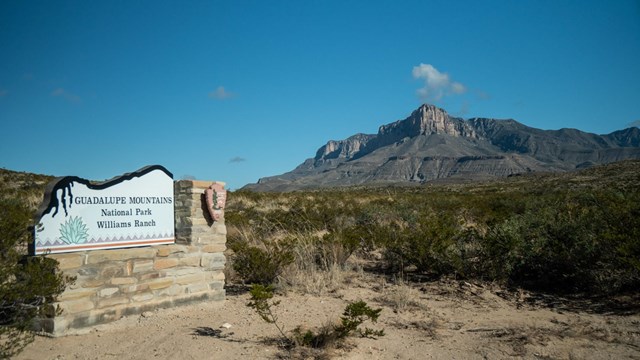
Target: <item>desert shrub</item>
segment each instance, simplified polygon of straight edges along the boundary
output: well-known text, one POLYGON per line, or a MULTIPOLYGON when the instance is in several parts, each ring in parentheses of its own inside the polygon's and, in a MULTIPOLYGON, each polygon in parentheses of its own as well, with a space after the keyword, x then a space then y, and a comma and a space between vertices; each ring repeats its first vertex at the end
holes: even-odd
POLYGON ((490 229, 484 241, 487 270, 493 278, 505 280, 512 284, 540 290, 569 292, 613 292, 638 282, 638 272, 631 259, 638 256, 638 220, 633 214, 638 214, 638 204, 620 200, 611 201, 611 196, 602 193, 581 192, 572 194, 557 194, 553 197, 532 200, 532 206, 523 214, 513 216, 490 229))
POLYGON ((343 258, 344 250, 340 243, 330 244, 326 243, 320 234, 300 233, 302 234, 289 235, 292 246, 292 250, 294 257, 294 261, 290 267, 289 265, 279 278, 279 284, 285 286, 294 288, 299 291, 310 294, 319 295, 329 292, 333 292, 342 287, 345 279, 345 274, 348 270, 346 264, 340 264, 336 262, 336 258, 343 258))
POLYGON ((433 216, 426 216, 408 227, 399 231, 398 235, 393 241, 389 241, 385 250, 385 260, 391 268, 398 271, 405 267, 414 266, 418 272, 430 273, 436 276, 461 272, 462 266, 461 247, 460 241, 461 229, 453 216, 449 214, 440 214, 433 216))
POLYGON ((315 331, 310 329, 303 329, 302 326, 297 326, 292 332, 294 343, 298 346, 320 349, 329 347, 335 344, 339 339, 335 330, 334 324, 330 323, 325 323, 315 331))
POLYGON ((325 234, 317 243, 318 253, 317 263, 324 269, 328 269, 334 266, 344 267, 350 256, 357 250, 361 248, 366 241, 367 233, 362 227, 354 226, 345 228, 325 234))
POLYGON ((376 322, 382 309, 374 309, 368 306, 368 304, 362 300, 348 303, 340 319, 340 325, 327 324, 323 325, 317 333, 311 330, 303 331, 301 326, 296 327, 292 332, 292 338, 286 335, 284 327, 278 323, 278 316, 275 309, 281 302, 277 300, 273 300, 274 295, 272 286, 266 286, 258 284, 253 284, 250 290, 251 297, 247 305, 255 310, 262 319, 266 322, 274 325, 280 334, 280 342, 283 347, 290 348, 296 345, 317 348, 321 348, 329 346, 349 336, 357 334, 363 337, 375 338, 384 335, 384 330, 376 330, 366 327, 364 330, 359 327, 366 321, 376 322))
POLYGON ((31 238, 28 229, 31 219, 31 211, 19 202, 8 198, 0 199, 0 358, 10 357, 18 353, 29 343, 33 340, 32 328, 34 319, 41 316, 52 315, 52 304, 58 294, 64 291, 65 285, 71 280, 57 271, 58 262, 53 259, 39 256, 35 257, 26 256, 27 245, 31 238))
POLYGON ((384 336, 384 330, 374 330, 367 327, 363 330, 359 326, 369 319, 372 323, 376 323, 382 308, 374 309, 369 307, 367 303, 361 300, 354 302, 350 302, 346 307, 340 319, 342 323, 334 328, 338 338, 343 338, 357 333, 363 337, 384 336))
POLYGON ((383 265, 395 272, 410 266, 423 274, 492 280, 549 291, 610 293, 627 289, 637 289, 640 285, 640 185, 637 168, 638 161, 625 165, 597 168, 581 173, 513 177, 500 181, 477 184, 450 184, 408 188, 358 188, 277 193, 242 193, 243 201, 234 207, 232 200, 227 210, 227 224, 233 228, 236 217, 238 225, 250 227, 261 238, 292 238, 296 249, 296 266, 299 271, 314 271, 314 278, 320 279, 319 272, 331 272, 356 254, 368 259, 379 259, 378 255, 383 254, 383 265))
POLYGON ((232 258, 233 264, 233 268, 246 283, 268 285, 273 283, 280 274, 284 271, 285 267, 293 263, 294 258, 290 243, 285 241, 281 242, 274 242, 264 242, 262 247, 251 245, 245 242, 234 242, 230 246, 234 253, 232 258))

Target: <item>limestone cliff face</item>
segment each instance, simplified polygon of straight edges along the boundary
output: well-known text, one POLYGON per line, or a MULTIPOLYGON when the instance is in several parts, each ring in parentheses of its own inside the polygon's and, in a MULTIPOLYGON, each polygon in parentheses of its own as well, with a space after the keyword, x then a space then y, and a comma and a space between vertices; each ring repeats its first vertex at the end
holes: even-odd
POLYGON ((347 160, 361 157, 377 149, 400 141, 407 138, 437 134, 441 134, 456 137, 466 137, 475 138, 476 134, 473 128, 463 120, 450 117, 445 110, 436 107, 432 105, 424 104, 413 112, 408 118, 385 125, 380 126, 377 135, 357 134, 346 139, 338 141, 332 140, 318 150, 315 157, 317 165, 328 160, 341 158, 347 160))
POLYGON ((357 134, 344 140, 338 141, 331 140, 317 151, 315 158, 318 161, 340 158, 349 159, 362 150, 371 139, 375 137, 374 135, 357 134))
POLYGON ((604 135, 591 134, 574 129, 542 130, 529 127, 511 119, 501 120, 486 118, 475 118, 467 120, 450 116, 446 111, 432 105, 424 104, 410 114, 407 118, 380 126, 377 134, 356 134, 344 140, 332 140, 318 150, 314 158, 308 159, 290 172, 277 176, 259 179, 258 184, 246 185, 248 189, 270 191, 285 191, 306 188, 375 184, 399 184, 420 183, 446 178, 470 180, 492 178, 527 172, 544 171, 567 171, 583 167, 640 157, 640 128, 631 128, 604 135))
POLYGON ((460 136, 467 137, 476 137, 475 132, 470 126, 460 119, 450 117, 445 110, 436 107, 432 105, 424 104, 412 113, 408 118, 389 124, 381 126, 378 132, 378 136, 385 137, 412 137, 420 135, 440 134, 444 134, 456 137, 460 136))

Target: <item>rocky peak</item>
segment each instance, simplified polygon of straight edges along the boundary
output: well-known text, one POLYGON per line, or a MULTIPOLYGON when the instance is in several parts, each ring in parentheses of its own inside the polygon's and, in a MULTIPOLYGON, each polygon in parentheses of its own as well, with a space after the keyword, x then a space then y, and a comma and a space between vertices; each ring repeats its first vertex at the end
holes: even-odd
POLYGON ((327 144, 318 149, 315 159, 318 160, 322 159, 323 160, 341 158, 351 158, 363 148, 374 135, 360 134, 356 134, 344 140, 337 141, 333 140, 328 141, 327 144))
POLYGON ((429 104, 423 104, 418 109, 414 110, 408 118, 389 124, 381 126, 378 133, 379 136, 408 137, 413 137, 421 135, 442 134, 453 136, 476 137, 475 132, 472 127, 461 119, 450 117, 445 110, 429 104))
POLYGON ((417 109, 413 111, 409 117, 392 123, 380 126, 377 135, 357 134, 346 139, 337 141, 332 140, 318 150, 314 159, 316 166, 335 159, 349 160, 363 156, 379 148, 398 142, 405 138, 411 138, 436 134, 448 135, 455 137, 478 137, 473 126, 462 119, 449 116, 445 110, 429 104, 423 104, 417 109))

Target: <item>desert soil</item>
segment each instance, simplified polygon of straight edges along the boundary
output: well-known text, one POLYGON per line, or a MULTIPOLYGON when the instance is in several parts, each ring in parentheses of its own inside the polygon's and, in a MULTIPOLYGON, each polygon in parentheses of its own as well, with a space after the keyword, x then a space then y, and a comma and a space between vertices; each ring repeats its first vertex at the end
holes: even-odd
POLYGON ((16 359, 264 359, 287 358, 356 359, 492 359, 514 358, 535 359, 640 359, 640 318, 637 298, 607 303, 591 300, 570 300, 519 291, 509 291, 487 284, 447 281, 393 285, 379 276, 356 274, 349 285, 333 293, 320 296, 301 294, 291 290, 275 296, 281 303, 274 308, 286 332, 298 326, 314 329, 339 319, 348 301, 364 300, 372 307, 383 308, 378 323, 362 325, 376 329, 384 329, 385 335, 376 339, 354 337, 337 347, 322 351, 300 349, 286 350, 279 346, 277 328, 263 321, 247 304, 250 295, 245 291, 227 290, 227 297, 223 304, 204 303, 144 313, 91 329, 82 334, 56 338, 38 337, 16 359))

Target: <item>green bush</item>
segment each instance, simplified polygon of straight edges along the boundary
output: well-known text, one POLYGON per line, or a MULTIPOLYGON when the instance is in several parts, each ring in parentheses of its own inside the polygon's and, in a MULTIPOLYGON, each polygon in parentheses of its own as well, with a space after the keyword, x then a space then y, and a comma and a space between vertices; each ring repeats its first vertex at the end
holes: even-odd
POLYGON ((399 230, 395 239, 388 242, 385 252, 385 258, 388 264, 393 270, 401 271, 403 267, 414 266, 418 272, 430 273, 436 276, 461 272, 462 266, 461 245, 459 241, 461 234, 461 230, 454 217, 449 214, 442 213, 437 215, 423 217, 415 223, 404 229, 399 230))
POLYGON ((338 338, 343 338, 350 336, 354 333, 358 333, 362 337, 384 336, 384 330, 374 330, 370 328, 360 329, 360 325, 369 320, 374 323, 376 323, 382 308, 374 309, 368 306, 366 302, 361 300, 354 302, 350 302, 346 307, 341 317, 341 321, 340 325, 336 326, 335 331, 338 338))
POLYGON ((51 305, 55 300, 56 296, 64 291, 65 286, 71 279, 65 277, 57 271, 58 262, 53 259, 40 256, 36 257, 27 256, 27 246, 31 238, 31 233, 27 230, 31 220, 31 212, 18 201, 3 197, 0 201, 0 358, 10 357, 18 353, 29 343, 33 340, 32 326, 34 318, 51 315, 51 305))
POLYGON ((640 222, 637 217, 639 206, 635 200, 620 198, 613 200, 608 193, 581 192, 537 201, 523 215, 515 215, 490 229, 485 240, 485 262, 492 277, 505 280, 514 285, 541 290, 559 292, 594 292, 603 293, 614 292, 638 284, 638 268, 635 262, 638 258, 639 230, 640 222))
POLYGON ((290 246, 287 242, 275 243, 277 242, 267 242, 263 243, 263 247, 253 246, 241 241, 230 244, 230 247, 234 253, 232 260, 234 269, 246 283, 268 285, 272 284, 283 271, 285 267, 293 263, 294 259, 293 253, 290 246))

